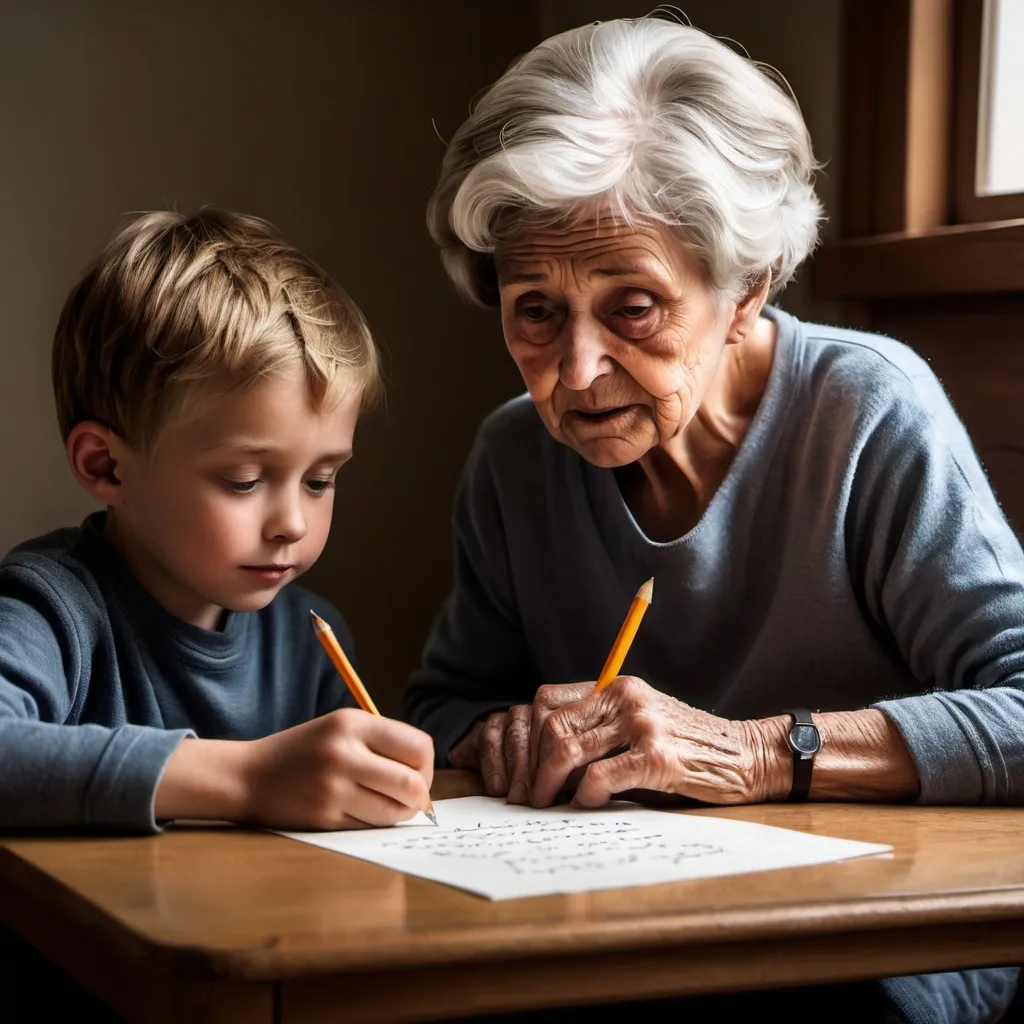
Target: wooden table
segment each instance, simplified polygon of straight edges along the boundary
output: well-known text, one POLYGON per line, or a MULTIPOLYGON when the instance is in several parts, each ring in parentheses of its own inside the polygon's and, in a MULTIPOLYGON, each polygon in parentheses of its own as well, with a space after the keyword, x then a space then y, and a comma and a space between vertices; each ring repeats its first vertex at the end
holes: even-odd
MULTIPOLYGON (((576 1002, 823 982, 1024 961, 1024 809, 964 809, 834 805, 773 805, 699 811, 852 839, 893 844, 896 854, 822 866, 623 890, 495 902, 270 834, 233 828, 177 829, 147 838, 20 838, 0 842, 0 922, 14 929, 130 1021, 302 1024, 331 1021, 417 1021, 469 1013, 566 1005, 576 1002)), ((443 771, 435 784, 434 799, 481 792, 472 775, 443 771)))

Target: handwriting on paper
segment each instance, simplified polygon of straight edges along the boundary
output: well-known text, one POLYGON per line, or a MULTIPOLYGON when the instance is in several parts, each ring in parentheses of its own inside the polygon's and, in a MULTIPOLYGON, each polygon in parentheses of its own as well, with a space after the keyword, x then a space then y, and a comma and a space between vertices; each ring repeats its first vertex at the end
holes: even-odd
POLYGON ((625 820, 595 822, 568 818, 484 823, 442 831, 417 832, 382 844, 385 848, 432 857, 499 861, 517 874, 550 874, 572 871, 618 868, 644 861, 661 861, 676 864, 688 859, 712 856, 725 852, 722 847, 711 843, 686 841, 638 826, 625 820))
POLYGON ((466 797, 434 802, 438 824, 408 822, 394 828, 327 833, 285 833, 293 838, 413 875, 452 885, 494 900, 686 881, 763 870, 825 863, 887 851, 889 847, 819 836, 711 815, 677 814, 643 808, 623 802, 593 810, 525 807, 486 797, 466 797))

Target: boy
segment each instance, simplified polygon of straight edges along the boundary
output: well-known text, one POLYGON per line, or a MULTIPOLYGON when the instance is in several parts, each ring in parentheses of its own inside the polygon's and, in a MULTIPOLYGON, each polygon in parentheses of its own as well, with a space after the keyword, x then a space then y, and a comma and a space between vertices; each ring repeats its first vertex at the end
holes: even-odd
POLYGON ((0 565, 0 827, 90 827, 154 831, 160 822, 179 817, 248 821, 291 830, 393 825, 427 806, 434 757, 430 737, 411 726, 358 711, 310 628, 310 608, 330 622, 343 645, 351 648, 349 633, 333 608, 289 583, 317 560, 329 534, 336 474, 351 454, 355 422, 381 387, 377 352, 359 311, 326 275, 257 218, 210 210, 189 218, 173 213, 141 214, 118 233, 68 298, 53 341, 53 378, 59 421, 72 474, 107 511, 16 548, 0 565))

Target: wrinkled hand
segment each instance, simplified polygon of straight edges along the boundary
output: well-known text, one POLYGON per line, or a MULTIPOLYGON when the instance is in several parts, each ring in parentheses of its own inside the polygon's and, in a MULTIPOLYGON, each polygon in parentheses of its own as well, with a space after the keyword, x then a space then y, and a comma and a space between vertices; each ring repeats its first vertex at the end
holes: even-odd
MULTIPOLYGON (((775 798, 779 759, 768 747, 757 722, 726 720, 691 707, 652 688, 640 678, 621 676, 599 694, 564 702, 531 719, 537 766, 531 791, 533 806, 549 806, 569 783, 571 774, 587 765, 575 791, 574 805, 598 808, 614 795, 634 790, 651 790, 715 804, 744 804, 775 798), (609 758, 607 754, 625 747, 625 751, 609 758)), ((551 688, 557 690, 592 689, 593 683, 551 688)))
POLYGON ((507 795, 509 803, 527 803, 530 799, 531 783, 537 764, 538 749, 535 738, 540 735, 550 715, 567 704, 578 702, 589 696, 595 683, 585 683, 543 686, 538 689, 533 704, 517 705, 506 711, 495 712, 474 726, 449 752, 449 761, 453 767, 478 770, 482 776, 486 790, 492 796, 507 795))

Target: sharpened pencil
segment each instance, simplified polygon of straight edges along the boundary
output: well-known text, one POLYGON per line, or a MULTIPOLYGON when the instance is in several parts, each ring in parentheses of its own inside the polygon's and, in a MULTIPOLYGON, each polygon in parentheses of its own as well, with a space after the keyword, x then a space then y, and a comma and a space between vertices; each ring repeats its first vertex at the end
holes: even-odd
MULTIPOLYGON (((315 632, 321 644, 356 701, 363 710, 380 718, 380 713, 349 660, 328 623, 311 610, 311 615, 315 632)), ((437 826, 437 819, 432 802, 428 800, 424 813, 433 824, 437 826)))
POLYGON ((605 689, 618 675, 643 618, 653 599, 653 577, 640 586, 632 602, 592 693, 598 693, 605 689))

